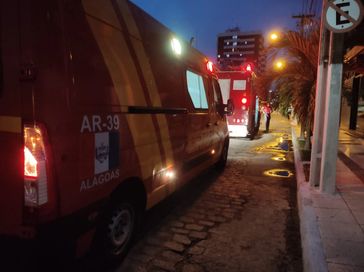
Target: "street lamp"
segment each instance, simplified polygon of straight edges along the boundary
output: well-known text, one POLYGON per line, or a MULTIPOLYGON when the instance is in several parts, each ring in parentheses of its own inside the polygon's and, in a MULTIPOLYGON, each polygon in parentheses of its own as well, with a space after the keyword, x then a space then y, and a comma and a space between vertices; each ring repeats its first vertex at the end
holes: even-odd
POLYGON ((273 41, 276 41, 279 37, 277 33, 273 32, 275 33, 271 33, 270 35, 270 39, 273 41))
POLYGON ((279 71, 284 69, 286 64, 285 65, 285 61, 281 59, 280 60, 276 60, 274 63, 274 66, 275 70, 279 70, 279 71))
POLYGON ((279 31, 272 31, 268 34, 270 42, 272 43, 276 43, 280 41, 281 41, 282 37, 282 33, 279 31))

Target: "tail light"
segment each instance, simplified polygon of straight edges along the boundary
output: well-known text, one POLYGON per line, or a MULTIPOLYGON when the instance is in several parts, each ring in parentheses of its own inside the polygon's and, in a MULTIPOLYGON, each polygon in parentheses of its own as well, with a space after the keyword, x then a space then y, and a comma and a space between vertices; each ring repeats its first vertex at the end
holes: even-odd
POLYGON ((39 127, 35 126, 24 126, 24 200, 25 206, 31 207, 35 207, 40 206, 48 202, 47 178, 46 163, 46 156, 43 136, 41 131, 39 127))
POLYGON ((50 149, 47 144, 46 130, 42 126, 34 125, 24 125, 23 129, 24 141, 24 217, 25 223, 35 222, 39 222, 55 215, 55 190, 51 172, 50 149))

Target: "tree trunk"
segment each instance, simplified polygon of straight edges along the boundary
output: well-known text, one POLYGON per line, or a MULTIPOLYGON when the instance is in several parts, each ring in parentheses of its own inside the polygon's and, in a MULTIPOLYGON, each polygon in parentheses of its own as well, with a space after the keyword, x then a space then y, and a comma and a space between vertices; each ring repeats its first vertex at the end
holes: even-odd
POLYGON ((306 124, 306 134, 307 132, 305 140, 304 150, 310 150, 311 146, 311 127, 308 121, 306 124))
POLYGON ((304 140, 305 138, 305 126, 301 124, 300 125, 300 135, 299 140, 304 140))

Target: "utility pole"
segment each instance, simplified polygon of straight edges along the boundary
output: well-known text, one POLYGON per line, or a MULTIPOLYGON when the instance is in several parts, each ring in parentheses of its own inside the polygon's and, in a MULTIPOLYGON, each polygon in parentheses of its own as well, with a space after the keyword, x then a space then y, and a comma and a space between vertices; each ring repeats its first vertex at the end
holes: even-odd
POLYGON ((325 102, 327 78, 327 73, 329 53, 329 40, 330 34, 325 26, 324 19, 325 14, 323 8, 321 17, 320 36, 319 52, 319 56, 317 74, 315 106, 314 121, 311 155, 310 168, 310 174, 309 181, 311 186, 319 186, 320 176, 321 161, 322 151, 323 126, 324 122, 325 102))
POLYGON ((311 21, 315 16, 314 14, 305 14, 301 13, 303 14, 293 15, 292 18, 300 20, 299 21, 297 24, 302 34, 304 31, 304 27, 310 23, 311 21))
POLYGON ((320 179, 320 190, 321 192, 333 194, 336 190, 336 169, 338 146, 338 138, 340 114, 342 81, 343 63, 344 34, 330 32, 330 51, 326 92, 326 101, 323 134, 323 140, 322 155, 320 179))

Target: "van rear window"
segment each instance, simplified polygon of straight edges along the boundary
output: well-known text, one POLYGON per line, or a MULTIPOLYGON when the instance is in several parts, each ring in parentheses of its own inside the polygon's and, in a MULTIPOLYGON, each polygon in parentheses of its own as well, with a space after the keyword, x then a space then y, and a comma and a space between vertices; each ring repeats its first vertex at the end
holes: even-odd
POLYGON ((208 105, 206 95, 206 93, 202 76, 196 73, 187 70, 186 74, 188 91, 192 101, 195 109, 208 109, 208 105))

